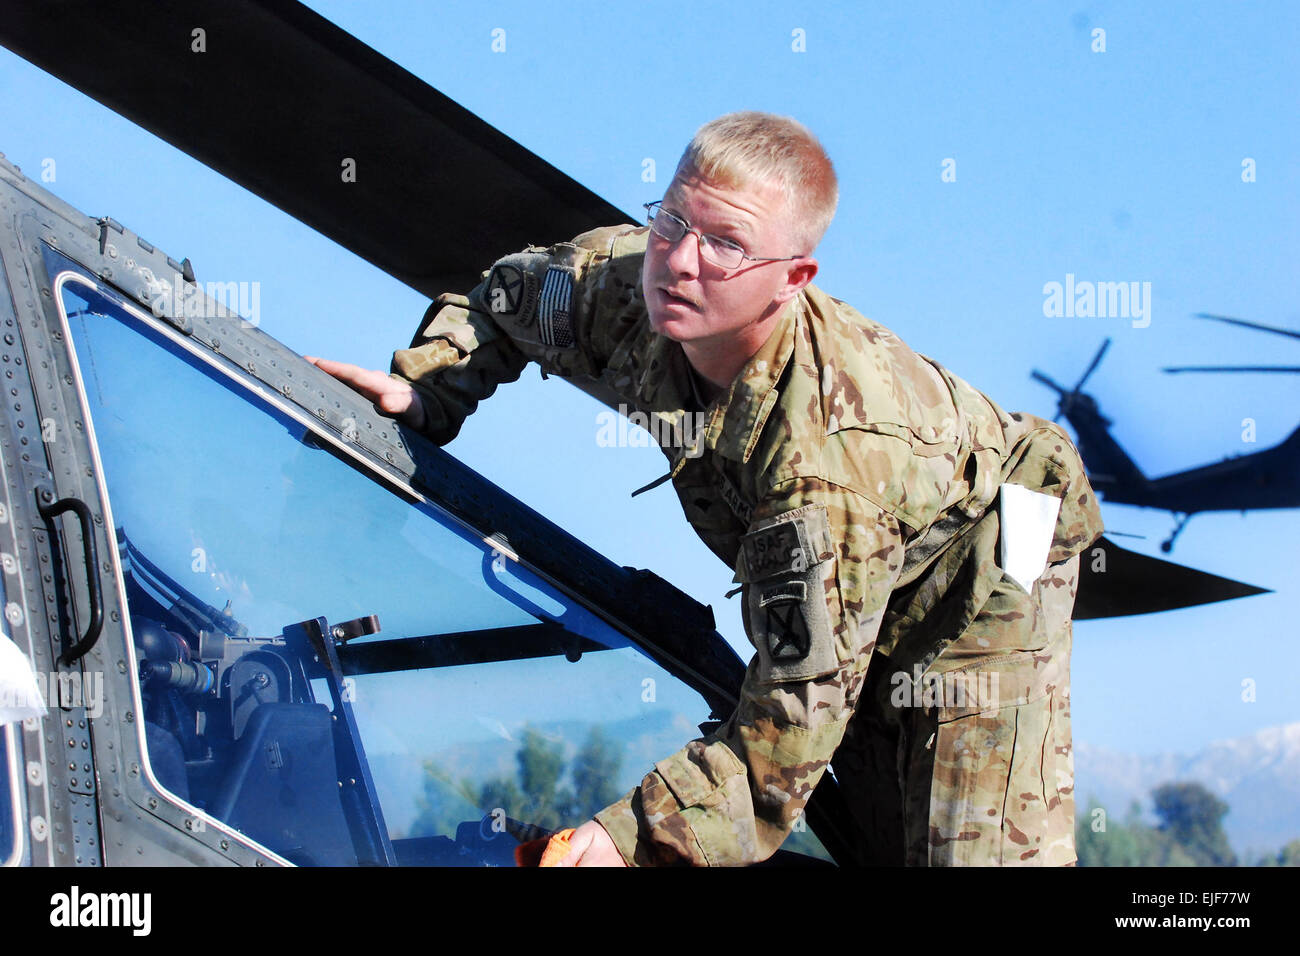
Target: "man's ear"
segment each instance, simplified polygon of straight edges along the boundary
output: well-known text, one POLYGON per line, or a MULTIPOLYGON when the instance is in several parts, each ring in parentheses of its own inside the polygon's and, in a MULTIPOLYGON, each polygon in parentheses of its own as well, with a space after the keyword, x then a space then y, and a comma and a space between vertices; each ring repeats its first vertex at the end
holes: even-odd
POLYGON ((797 260, 792 260, 787 268, 785 284, 779 289, 774 299, 776 303, 783 304, 791 299, 810 283, 817 273, 819 266, 817 260, 811 257, 804 257, 797 260))

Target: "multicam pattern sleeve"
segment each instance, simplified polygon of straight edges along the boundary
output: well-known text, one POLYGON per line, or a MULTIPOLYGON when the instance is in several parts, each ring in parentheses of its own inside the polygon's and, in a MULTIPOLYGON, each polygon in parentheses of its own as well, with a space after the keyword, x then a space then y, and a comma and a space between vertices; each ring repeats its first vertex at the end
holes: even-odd
POLYGON ((409 348, 393 353, 390 376, 410 383, 423 402, 427 420, 423 431, 439 445, 451 441, 480 401, 492 395, 498 385, 517 380, 529 361, 536 361, 546 373, 562 376, 607 402, 601 379, 609 358, 645 327, 639 292, 641 236, 645 231, 626 226, 596 229, 573 240, 547 248, 533 247, 499 260, 468 295, 443 294, 432 302, 409 348))
POLYGON ((425 414, 424 433, 441 446, 456 437, 464 421, 477 407, 479 401, 491 396, 498 385, 518 379, 527 362, 526 358, 491 320, 485 311, 473 308, 469 297, 445 294, 437 298, 426 313, 425 321, 410 348, 394 352, 390 376, 410 383, 423 403, 425 414))
POLYGON ((802 478, 774 488, 755 513, 738 558, 737 579, 744 581, 745 625, 757 652, 748 668, 735 714, 712 734, 661 760, 630 794, 596 816, 628 862, 638 865, 737 865, 762 861, 776 851, 797 823, 805 805, 840 742, 860 694, 886 604, 903 563, 903 530, 895 518, 858 494, 823 480, 802 478))

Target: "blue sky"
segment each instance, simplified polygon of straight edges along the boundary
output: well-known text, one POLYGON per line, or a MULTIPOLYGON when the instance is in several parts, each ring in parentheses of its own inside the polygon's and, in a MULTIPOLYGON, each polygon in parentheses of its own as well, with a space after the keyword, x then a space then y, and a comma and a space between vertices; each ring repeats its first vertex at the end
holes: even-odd
MULTIPOLYGON (((1300 424, 1300 376, 1165 376, 1160 366, 1227 362, 1300 364, 1300 342, 1192 320, 1202 310, 1300 329, 1295 281, 1300 252, 1300 125, 1296 121, 1300 11, 1288 4, 913 4, 900 11, 830 3, 701 3, 312 3, 308 4, 624 210, 661 197, 681 148, 697 126, 724 111, 753 108, 795 115, 821 136, 841 175, 841 209, 820 250, 819 286, 883 323, 1009 408, 1054 415, 1054 395, 1028 377, 1033 367, 1073 384, 1106 336, 1115 341, 1089 385, 1128 452, 1153 477, 1278 443, 1300 424), (1066 279, 1151 283, 1151 321, 1044 316, 1044 286, 1066 279), (1255 182, 1242 182, 1242 160, 1254 160, 1255 182), (1244 419, 1255 421, 1256 442, 1242 441, 1244 419), (1105 52, 1093 52, 1095 29, 1105 30, 1105 52), (504 30, 505 51, 493 52, 493 30, 504 30), (955 182, 940 178, 947 159, 955 163, 955 182), (655 162, 656 182, 643 181, 647 158, 655 162)), ((407 345, 428 300, 7 51, 0 49, 0 150, 35 178, 54 159, 52 191, 89 215, 111 215, 177 258, 190 256, 201 281, 260 281, 261 327, 297 350, 386 369, 392 349, 407 345)), ((1209 742, 1300 719, 1290 677, 1300 663, 1295 618, 1300 511, 1199 515, 1185 529, 1172 556, 1183 563, 1275 589, 1275 594, 1192 610, 1076 625, 1073 690, 1075 741, 1142 752, 1197 750, 1209 742), (1255 681, 1255 701, 1242 701, 1242 681, 1255 681)), ((748 657, 729 572, 692 535, 668 486, 631 500, 629 493, 665 471, 657 449, 599 447, 596 403, 531 369, 481 408, 449 450, 619 563, 650 568, 715 608, 720 630, 748 657)), ((1147 537, 1120 541, 1155 555, 1173 523, 1167 513, 1104 505, 1108 528, 1147 537)), ((412 211, 438 229, 438 210, 412 211)))

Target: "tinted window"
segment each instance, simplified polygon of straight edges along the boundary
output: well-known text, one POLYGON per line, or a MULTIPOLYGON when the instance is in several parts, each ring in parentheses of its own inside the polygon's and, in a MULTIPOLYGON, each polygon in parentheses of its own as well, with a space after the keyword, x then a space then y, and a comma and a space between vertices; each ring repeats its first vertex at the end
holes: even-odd
POLYGON ((562 825, 575 825, 634 786, 654 762, 696 736, 707 709, 699 695, 665 672, 604 621, 441 512, 392 491, 273 402, 263 385, 229 378, 116 301, 73 279, 60 289, 108 488, 139 667, 151 771, 164 788, 295 862, 307 863, 509 863, 516 841, 562 825), (380 631, 325 645, 307 622, 323 619, 331 626, 376 615, 380 631))

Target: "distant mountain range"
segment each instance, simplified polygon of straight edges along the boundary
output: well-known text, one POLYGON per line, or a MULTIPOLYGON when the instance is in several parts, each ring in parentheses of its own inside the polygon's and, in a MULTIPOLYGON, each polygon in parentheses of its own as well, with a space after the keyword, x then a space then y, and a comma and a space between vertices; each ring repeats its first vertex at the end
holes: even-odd
POLYGON ((1077 815, 1083 819, 1091 802, 1105 808, 1109 819, 1122 821, 1134 801, 1140 802, 1145 822, 1155 823, 1150 796, 1153 789, 1166 782, 1199 782, 1231 807, 1223 822, 1226 834, 1242 862, 1252 862, 1263 853, 1273 854, 1286 843, 1300 837, 1300 722, 1265 729, 1248 736, 1216 742, 1191 755, 1177 754, 1138 755, 1075 743, 1075 790, 1077 815))

